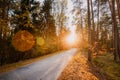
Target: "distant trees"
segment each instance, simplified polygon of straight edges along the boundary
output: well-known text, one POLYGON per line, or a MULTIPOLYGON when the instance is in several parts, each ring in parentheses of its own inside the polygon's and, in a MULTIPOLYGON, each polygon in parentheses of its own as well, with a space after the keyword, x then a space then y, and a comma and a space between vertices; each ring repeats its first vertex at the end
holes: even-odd
MULTIPOLYGON (((91 34, 93 41, 92 39, 93 43, 92 45, 94 48, 94 42, 98 42, 100 44, 99 46, 101 47, 100 50, 106 49, 108 51, 112 48, 113 48, 114 58, 114 59, 117 63, 120 59, 119 46, 119 28, 118 30, 119 24, 119 12, 118 8, 119 10, 118 6, 119 7, 118 3, 119 5, 119 1, 117 0, 110 0, 106 1, 102 0, 95 0, 95 2, 91 0, 91 8, 90 10, 92 14, 92 17, 90 16, 89 15, 90 15, 89 12, 89 6, 88 9, 88 21, 89 21, 89 17, 90 17, 90 19, 92 19, 92 25, 93 27, 90 28, 92 29, 94 33, 91 34), (96 4, 92 7, 92 3, 94 3, 97 2, 97 7, 96 4), (93 22, 95 18, 95 16, 97 17, 97 21, 94 22, 96 23, 93 22), (96 24, 95 28, 94 30, 94 26, 93 25, 96 24), (117 6, 115 6, 116 4, 117 6), (111 15, 110 13, 111 11, 111 15), (93 37, 94 35, 94 39, 93 37)), ((90 23, 87 24, 90 25, 90 23)), ((88 39, 89 41, 89 38, 88 39)))
POLYGON ((65 26, 67 19, 66 13, 65 13, 67 10, 67 1, 65 0, 54 0, 53 5, 53 11, 52 9, 53 16, 55 20, 55 23, 57 31, 56 30, 57 34, 57 36, 58 48, 57 46, 58 50, 59 50, 63 48, 63 40, 64 36, 67 32, 67 30, 65 29, 68 29, 64 27, 67 27, 65 26))
POLYGON ((47 25, 45 26, 46 28, 45 32, 47 32, 47 35, 51 36, 49 35, 51 35, 55 37, 56 34, 55 21, 52 15, 52 12, 51 14, 53 0, 45 0, 44 3, 44 4, 41 11, 42 15, 45 15, 43 16, 45 20, 44 19, 45 23, 44 25, 47 25))
MULTIPOLYGON (((88 48, 88 52, 90 52, 89 50, 94 51, 94 49, 97 43, 98 46, 97 47, 98 51, 108 51, 112 50, 114 54, 114 59, 117 63, 119 60, 119 55, 120 57, 119 49, 120 51, 119 46, 119 29, 120 22, 119 19, 119 4, 120 4, 119 0, 105 0, 107 1, 103 0, 87 0, 87 8, 84 7, 83 10, 85 9, 86 12, 86 10, 88 11, 83 14, 79 13, 79 14, 75 16, 80 19, 77 19, 79 23, 78 22, 77 25, 79 24, 79 27, 81 27, 80 22, 83 21, 82 23, 84 27, 83 26, 83 31, 79 30, 78 30, 79 28, 77 28, 77 31, 83 32, 88 31, 88 46, 89 44, 88 48), (79 15, 83 17, 83 19, 82 21, 80 17, 79 16, 79 15), (87 15, 84 15, 85 14, 87 15)), ((79 0, 74 0, 76 1, 73 1, 76 7, 77 3, 78 5, 79 0)), ((81 10, 74 8, 73 12, 74 11, 75 13, 75 10, 81 11, 81 10)), ((91 60, 90 55, 89 53, 88 57, 89 56, 88 60, 91 60)), ((81 4, 78 6, 81 7, 81 4)), ((99 52, 98 53, 99 55, 99 52)), ((92 58, 92 55, 91 56, 92 58)))
MULTIPOLYGON (((79 0, 74 0, 73 3, 74 4, 74 8, 72 12, 73 13, 75 14, 73 24, 76 25, 77 29, 76 30, 77 33, 80 38, 79 39, 81 38, 83 42, 85 37, 83 33, 84 31, 84 19, 85 9, 81 6, 83 6, 83 2, 79 0)), ((81 42, 80 41, 80 43, 81 43, 81 42)))

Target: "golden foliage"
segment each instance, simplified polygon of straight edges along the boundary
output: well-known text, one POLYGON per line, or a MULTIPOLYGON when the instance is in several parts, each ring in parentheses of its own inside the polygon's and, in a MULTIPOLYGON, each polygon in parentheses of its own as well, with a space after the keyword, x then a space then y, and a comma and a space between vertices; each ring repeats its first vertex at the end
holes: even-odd
POLYGON ((36 43, 41 46, 45 44, 45 40, 41 37, 37 37, 36 43))
POLYGON ((18 32, 14 35, 14 36, 12 40, 12 43, 16 50, 17 48, 17 50, 22 52, 30 50, 34 45, 35 43, 35 39, 33 35, 27 31, 26 30, 22 30, 18 32))

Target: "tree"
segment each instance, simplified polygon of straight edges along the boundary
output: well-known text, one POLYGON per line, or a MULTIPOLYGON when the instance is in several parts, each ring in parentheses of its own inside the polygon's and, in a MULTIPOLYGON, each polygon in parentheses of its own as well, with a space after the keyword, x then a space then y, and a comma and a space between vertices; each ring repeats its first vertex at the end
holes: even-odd
POLYGON ((91 1, 87 0, 87 4, 88 14, 88 61, 91 61, 92 59, 91 46, 92 46, 91 39, 91 27, 90 14, 90 2, 91 1))
POLYGON ((53 15, 55 20, 55 24, 57 29, 57 32, 56 30, 58 37, 57 36, 58 46, 58 50, 62 48, 62 42, 63 36, 62 36, 65 29, 65 24, 67 19, 67 15, 66 17, 65 12, 67 8, 66 4, 67 6, 67 4, 66 0, 61 0, 63 1, 57 0, 59 1, 55 0, 54 0, 53 5, 53 15))
POLYGON ((97 6, 97 11, 98 9, 97 14, 97 37, 96 39, 98 42, 99 38, 99 31, 100 27, 99 24, 100 26, 99 21, 99 15, 100 11, 99 13, 100 5, 100 0, 98 0, 97 3, 98 3, 97 6))
POLYGON ((83 22, 84 18, 85 10, 82 6, 83 6, 83 2, 79 0, 75 0, 73 1, 74 7, 73 12, 71 12, 75 14, 74 19, 74 24, 77 25, 77 29, 76 29, 79 37, 81 37, 82 41, 84 41, 84 37, 83 32, 84 28, 83 25, 84 23, 83 22))
POLYGON ((91 7, 92 19, 92 29, 91 34, 92 40, 92 44, 94 44, 95 39, 94 35, 95 37, 95 28, 94 17, 94 13, 92 0, 90 0, 91 7))
POLYGON ((54 1, 53 5, 54 5, 53 9, 53 13, 55 20, 56 26, 58 27, 59 31, 58 30, 59 34, 61 34, 59 33, 63 30, 62 29, 65 25, 66 20, 65 11, 67 7, 66 8, 67 3, 66 0, 62 0, 64 1, 54 1))
POLYGON ((55 22, 53 16, 51 15, 52 5, 53 0, 45 0, 44 3, 43 8, 42 6, 42 11, 41 11, 44 15, 45 20, 45 24, 43 24, 47 26, 45 26, 46 28, 46 30, 45 30, 49 36, 50 33, 50 35, 55 36, 56 34, 55 22))
POLYGON ((32 20, 32 24, 34 25, 35 24, 39 24, 40 19, 39 19, 41 8, 40 2, 33 0, 30 1, 31 6, 30 4, 30 9, 32 20))
POLYGON ((110 0, 112 1, 108 0, 111 12, 112 18, 113 29, 112 27, 113 31, 113 43, 114 53, 113 51, 114 55, 114 59, 117 63, 120 59, 119 46, 119 36, 117 24, 116 18, 116 14, 115 11, 116 13, 115 8, 115 0, 110 0))
POLYGON ((19 1, 16 1, 15 4, 17 6, 13 7, 14 14, 12 14, 12 19, 13 17, 12 21, 13 19, 12 24, 16 25, 15 26, 15 32, 19 31, 20 30, 27 30, 31 32, 33 31, 32 18, 31 20, 32 15, 31 17, 32 13, 32 11, 37 8, 36 4, 37 5, 40 3, 33 1, 35 0, 23 0, 19 1))
POLYGON ((120 1, 118 0, 116 0, 117 9, 118 13, 119 23, 120 25, 120 1))
POLYGON ((8 0, 1 0, 0 3, 0 65, 3 65, 5 60, 6 60, 6 59, 8 55, 8 50, 7 52, 8 48, 7 46, 10 46, 8 45, 8 41, 10 29, 8 26, 8 20, 7 22, 8 18, 8 0))

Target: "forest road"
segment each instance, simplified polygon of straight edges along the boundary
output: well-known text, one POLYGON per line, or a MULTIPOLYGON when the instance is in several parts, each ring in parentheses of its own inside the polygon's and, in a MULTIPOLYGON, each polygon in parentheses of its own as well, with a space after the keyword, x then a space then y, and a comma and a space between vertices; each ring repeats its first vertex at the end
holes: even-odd
POLYGON ((61 73, 67 65, 72 58, 73 56, 77 51, 77 49, 75 48, 68 50, 60 53, 59 55, 59 53, 56 55, 43 60, 38 61, 34 63, 24 66, 8 72, 0 74, 0 80, 57 80, 57 79, 60 75, 61 73))

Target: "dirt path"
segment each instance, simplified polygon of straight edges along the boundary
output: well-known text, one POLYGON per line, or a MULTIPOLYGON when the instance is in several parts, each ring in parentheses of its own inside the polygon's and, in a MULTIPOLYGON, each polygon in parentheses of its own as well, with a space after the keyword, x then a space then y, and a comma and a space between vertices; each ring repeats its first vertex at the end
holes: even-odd
MULTIPOLYGON (((92 73, 94 73, 96 72, 92 70, 94 69, 89 68, 91 67, 88 63, 87 59, 83 54, 79 52, 80 53, 75 54, 75 55, 71 61, 61 74, 61 76, 57 79, 60 80, 101 80, 99 75, 99 77, 97 77, 92 73)), ((102 80, 107 80, 103 78, 102 78, 102 80)))

